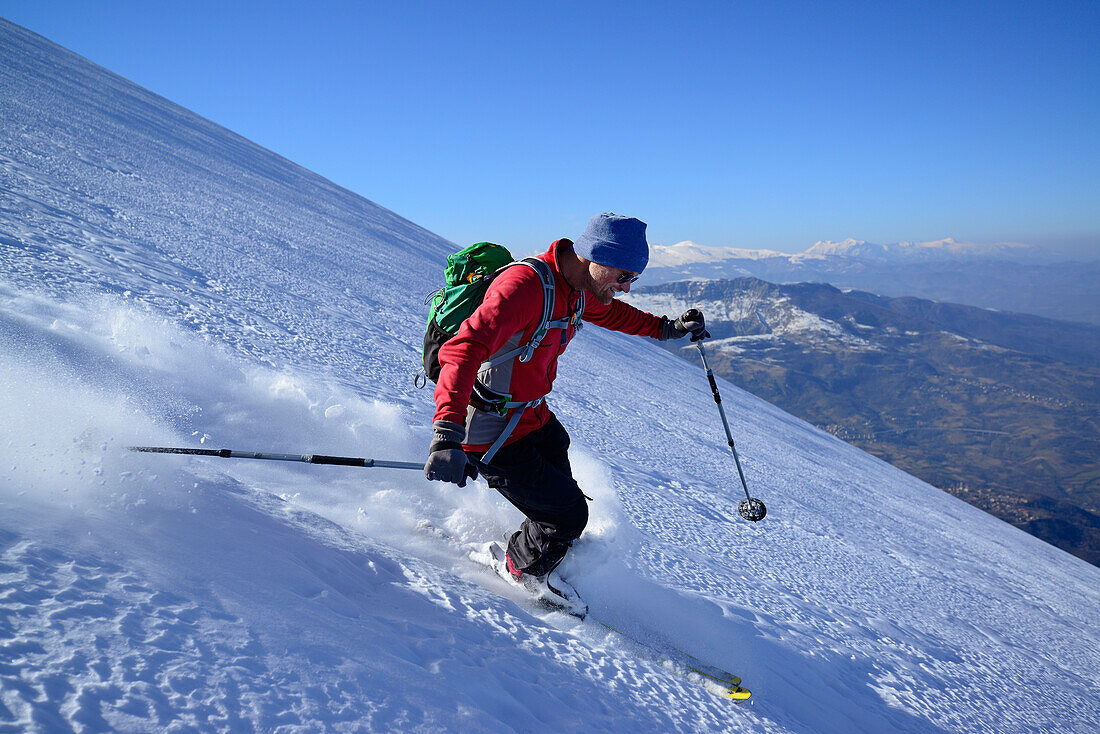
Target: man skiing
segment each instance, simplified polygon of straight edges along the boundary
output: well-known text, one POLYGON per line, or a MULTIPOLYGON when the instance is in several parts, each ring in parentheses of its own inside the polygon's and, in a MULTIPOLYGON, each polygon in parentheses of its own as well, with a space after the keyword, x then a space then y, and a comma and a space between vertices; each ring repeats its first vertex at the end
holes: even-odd
POLYGON ((489 483, 527 517, 511 537, 506 550, 507 569, 517 581, 525 576, 543 578, 560 563, 589 520, 586 499, 572 475, 568 456, 569 436, 545 402, 556 375, 557 361, 582 321, 629 334, 665 340, 691 334, 706 335, 703 315, 694 308, 674 320, 649 314, 614 298, 619 292, 627 293, 650 259, 644 221, 607 213, 594 216, 576 243, 560 238, 538 257, 552 273, 551 328, 531 351, 509 359, 536 335, 549 291, 535 267, 511 266, 494 277, 479 307, 464 321, 457 334, 438 349, 440 372, 434 394, 436 408, 430 454, 424 469, 426 478, 464 485, 480 471, 489 483))

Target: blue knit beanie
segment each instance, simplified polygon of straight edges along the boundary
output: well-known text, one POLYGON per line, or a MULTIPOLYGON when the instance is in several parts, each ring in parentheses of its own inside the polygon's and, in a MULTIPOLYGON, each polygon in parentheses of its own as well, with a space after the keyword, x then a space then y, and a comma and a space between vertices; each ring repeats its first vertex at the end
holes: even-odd
POLYGON ((649 249, 645 234, 647 225, 638 219, 610 213, 602 213, 591 218, 585 231, 574 243, 574 251, 578 256, 602 265, 640 274, 646 267, 649 257, 649 249))

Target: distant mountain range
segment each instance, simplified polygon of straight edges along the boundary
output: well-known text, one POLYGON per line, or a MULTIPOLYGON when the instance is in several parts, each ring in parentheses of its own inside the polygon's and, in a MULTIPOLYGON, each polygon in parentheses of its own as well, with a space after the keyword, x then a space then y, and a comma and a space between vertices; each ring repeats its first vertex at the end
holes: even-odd
POLYGON ((693 278, 721 279, 751 276, 775 283, 820 282, 893 296, 910 296, 1043 316, 1054 319, 1100 324, 1100 260, 1085 262, 1057 261, 1033 246, 1009 244, 983 245, 946 239, 932 242, 881 245, 851 239, 840 242, 819 242, 802 253, 790 254, 773 251, 703 246, 692 242, 651 247, 651 262, 645 273, 646 283, 655 284, 693 278))
MULTIPOLYGON (((1007 521, 1100 566, 1100 381, 1100 327, 914 298, 892 298, 815 283, 780 285, 746 277, 729 280, 679 282, 635 289, 626 299, 654 313, 679 313, 692 305, 704 309, 713 338, 711 364, 718 374, 794 414, 1007 521)), ((693 361, 698 356, 691 347, 676 342, 667 346, 693 361)))

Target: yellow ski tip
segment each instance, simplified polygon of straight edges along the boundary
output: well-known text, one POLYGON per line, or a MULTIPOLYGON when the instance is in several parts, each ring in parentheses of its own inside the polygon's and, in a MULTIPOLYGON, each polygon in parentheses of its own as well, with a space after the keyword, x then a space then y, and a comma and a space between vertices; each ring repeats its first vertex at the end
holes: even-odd
POLYGON ((728 690, 727 694, 729 698, 737 700, 746 700, 751 697, 751 693, 749 690, 738 685, 728 690))

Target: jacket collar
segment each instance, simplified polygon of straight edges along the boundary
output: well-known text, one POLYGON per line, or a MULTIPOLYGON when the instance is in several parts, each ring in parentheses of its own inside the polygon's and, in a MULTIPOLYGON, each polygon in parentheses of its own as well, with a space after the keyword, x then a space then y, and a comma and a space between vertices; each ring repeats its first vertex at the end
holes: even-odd
POLYGON ((559 277, 560 281, 566 285, 569 290, 569 301, 574 295, 581 293, 571 285, 566 278, 560 266, 559 253, 559 248, 572 248, 573 242, 567 238, 562 238, 552 243, 549 249, 545 254, 546 256, 545 260, 549 263, 554 271, 559 277))

